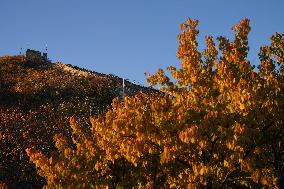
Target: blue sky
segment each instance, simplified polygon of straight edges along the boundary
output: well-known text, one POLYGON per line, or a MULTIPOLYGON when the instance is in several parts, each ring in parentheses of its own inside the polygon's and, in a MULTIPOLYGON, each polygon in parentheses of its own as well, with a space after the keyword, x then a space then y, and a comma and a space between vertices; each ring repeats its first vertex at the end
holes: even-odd
POLYGON ((269 37, 277 31, 283 34, 284 30, 284 0, 240 0, 236 1, 226 0, 209 0, 205 1, 189 0, 75 0, 0 0, 0 55, 12 55, 19 54, 20 48, 30 48, 43 51, 47 42, 48 46, 49 56, 52 61, 59 61, 104 73, 111 73, 145 85, 145 72, 153 73, 159 68, 165 68, 170 65, 179 66, 179 62, 176 57, 177 45, 177 35, 180 31, 178 26, 188 17, 197 19, 201 22, 199 26, 200 32, 199 42, 201 50, 204 46, 204 35, 209 34, 215 37, 221 35, 232 37, 231 27, 244 17, 250 18, 252 29, 249 43, 251 50, 249 57, 251 61, 257 63, 257 54, 260 46, 269 43, 269 37))

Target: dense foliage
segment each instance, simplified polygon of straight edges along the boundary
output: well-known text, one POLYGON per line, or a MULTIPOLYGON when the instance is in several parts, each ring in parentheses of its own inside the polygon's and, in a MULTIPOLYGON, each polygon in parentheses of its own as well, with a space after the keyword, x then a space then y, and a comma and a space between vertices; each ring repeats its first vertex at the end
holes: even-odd
POLYGON ((91 117, 89 127, 79 124, 72 116, 70 122, 72 130, 73 145, 69 144, 66 137, 62 135, 55 135, 57 153, 47 156, 33 148, 26 150, 29 156, 39 169, 39 174, 47 179, 47 188, 94 188, 98 187, 149 188, 252 188, 267 187, 272 188, 283 187, 284 161, 283 140, 284 102, 283 83, 284 67, 283 63, 284 55, 284 43, 283 34, 277 33, 271 37, 271 44, 260 48, 258 70, 255 69, 247 58, 248 50, 248 36, 250 28, 248 19, 243 19, 231 29, 235 34, 233 41, 221 36, 217 38, 219 45, 217 49, 212 36, 206 36, 207 47, 203 52, 198 52, 198 44, 196 39, 199 32, 197 27, 199 21, 188 19, 181 26, 182 33, 178 36, 179 46, 177 56, 181 63, 181 68, 169 67, 171 77, 166 76, 163 70, 159 70, 155 75, 149 75, 147 80, 151 85, 160 87, 164 94, 151 95, 139 94, 134 97, 126 97, 121 101, 117 99, 113 101, 112 106, 105 116, 91 117))
MULTIPOLYGON (((25 150, 27 148, 33 147, 38 150, 42 151, 45 155, 49 155, 56 150, 53 135, 61 133, 68 137, 71 131, 69 124, 69 117, 74 115, 81 124, 85 124, 90 115, 96 115, 104 112, 111 103, 114 97, 120 96, 122 82, 121 78, 95 73, 89 73, 85 70, 81 70, 77 68, 73 68, 69 65, 48 62, 28 60, 23 56, 6 56, 0 58, 0 185, 6 185, 10 188, 42 188, 46 180, 36 173, 35 165, 30 162, 25 150)), ((133 91, 142 89, 141 87, 132 85, 133 91)), ((72 139, 69 137, 70 143, 72 139)))

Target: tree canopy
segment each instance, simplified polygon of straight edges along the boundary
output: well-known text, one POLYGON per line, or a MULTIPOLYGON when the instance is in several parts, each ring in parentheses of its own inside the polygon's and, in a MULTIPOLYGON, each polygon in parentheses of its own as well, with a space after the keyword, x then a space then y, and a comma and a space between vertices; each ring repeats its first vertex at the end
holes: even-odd
POLYGON ((181 26, 181 32, 178 36, 179 44, 177 56, 181 64, 180 68, 169 67, 170 76, 166 75, 164 70, 160 69, 153 75, 149 74, 147 80, 150 85, 159 87, 163 94, 139 94, 133 97, 126 97, 122 100, 114 99, 111 107, 104 116, 91 117, 89 127, 78 124, 74 118, 70 117, 73 145, 69 144, 63 135, 56 135, 54 139, 58 150, 49 157, 31 148, 27 149, 28 155, 38 168, 39 174, 47 179, 47 188, 66 188, 70 187, 91 188, 101 187, 144 188, 253 188, 263 187, 278 188, 283 187, 284 165, 283 140, 284 102, 283 83, 284 67, 283 62, 284 56, 284 43, 283 34, 277 33, 271 37, 271 44, 260 48, 259 57, 260 63, 257 70, 248 59, 248 35, 251 30, 248 19, 243 19, 231 29, 236 36, 231 40, 221 36, 217 38, 218 47, 215 43, 213 37, 209 36, 205 38, 207 46, 202 52, 198 50, 198 21, 188 18, 181 26))

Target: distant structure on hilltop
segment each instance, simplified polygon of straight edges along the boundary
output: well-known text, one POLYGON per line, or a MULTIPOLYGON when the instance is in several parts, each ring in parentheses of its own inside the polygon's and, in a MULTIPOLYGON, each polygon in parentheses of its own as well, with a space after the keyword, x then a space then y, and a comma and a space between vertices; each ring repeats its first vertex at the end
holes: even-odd
POLYGON ((26 51, 26 60, 31 61, 49 61, 47 55, 47 51, 46 53, 42 53, 39 51, 28 49, 26 51))

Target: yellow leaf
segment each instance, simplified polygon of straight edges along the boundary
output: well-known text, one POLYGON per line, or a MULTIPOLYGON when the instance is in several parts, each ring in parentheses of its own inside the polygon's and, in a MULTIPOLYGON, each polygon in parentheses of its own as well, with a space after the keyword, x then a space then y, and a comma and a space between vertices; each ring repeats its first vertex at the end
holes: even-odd
POLYGON ((243 103, 240 103, 239 109, 240 108, 241 110, 245 109, 245 107, 243 103))
POLYGON ((225 159, 224 161, 224 167, 228 167, 229 165, 229 164, 225 159))

